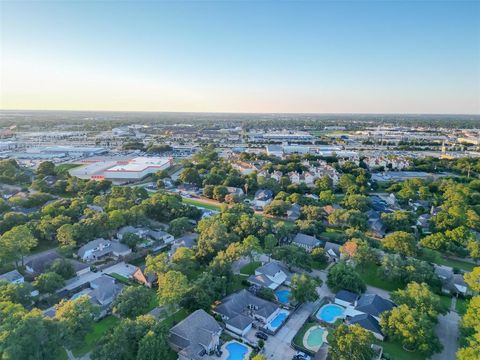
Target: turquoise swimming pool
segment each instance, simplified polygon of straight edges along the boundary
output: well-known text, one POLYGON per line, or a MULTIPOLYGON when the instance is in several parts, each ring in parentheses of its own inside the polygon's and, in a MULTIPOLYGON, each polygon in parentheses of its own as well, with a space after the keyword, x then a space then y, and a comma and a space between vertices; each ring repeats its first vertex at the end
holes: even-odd
POLYGON ((283 304, 289 304, 290 297, 291 293, 291 290, 289 289, 285 289, 283 290, 279 290, 275 291, 275 294, 279 302, 280 302, 283 304))
POLYGON ((320 347, 323 343, 323 338, 325 330, 323 327, 317 327, 309 331, 306 341, 306 344, 309 349, 316 349, 320 347))
POLYGON ((324 321, 328 323, 334 323, 337 319, 342 317, 345 311, 346 310, 342 307, 338 305, 334 304, 329 304, 322 306, 317 313, 316 316, 318 319, 324 321))
POLYGON ((287 310, 283 309, 281 309, 279 313, 267 324, 266 323, 266 328, 274 332, 280 327, 281 327, 288 317, 288 315, 291 313, 287 310))
POLYGON ((227 360, 244 360, 246 355, 248 352, 248 348, 244 345, 237 342, 232 342, 228 344, 227 343, 226 348, 229 353, 227 360))

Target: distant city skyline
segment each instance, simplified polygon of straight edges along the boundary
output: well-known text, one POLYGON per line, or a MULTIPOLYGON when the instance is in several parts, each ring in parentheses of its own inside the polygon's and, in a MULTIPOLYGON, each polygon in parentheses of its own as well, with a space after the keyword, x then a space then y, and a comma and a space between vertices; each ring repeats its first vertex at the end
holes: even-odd
POLYGON ((0 109, 191 112, 272 113, 385 113, 480 114, 480 2, 419 2, 265 2, 261 1, 237 2, 19 2, 2 1, 0 5, 0 109))

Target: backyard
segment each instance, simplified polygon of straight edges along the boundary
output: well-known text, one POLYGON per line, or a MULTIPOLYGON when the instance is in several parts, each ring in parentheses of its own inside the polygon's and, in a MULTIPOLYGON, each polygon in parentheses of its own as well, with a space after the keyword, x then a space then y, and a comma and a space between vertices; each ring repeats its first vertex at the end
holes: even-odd
POLYGON ((385 280, 381 278, 378 274, 378 270, 379 266, 375 264, 372 264, 367 267, 362 269, 356 268, 360 276, 366 284, 375 287, 383 289, 389 291, 393 291, 399 289, 403 285, 396 281, 385 280))
POLYGON ((82 346, 78 347, 72 351, 75 356, 78 357, 82 356, 86 354, 92 350, 95 344, 101 336, 118 324, 121 320, 119 318, 112 316, 108 316, 95 323, 92 331, 85 336, 85 340, 82 346))
POLYGON ((244 275, 252 275, 255 273, 255 269, 256 269, 262 265, 261 263, 262 262, 254 261, 247 264, 240 269, 240 273, 244 275))
POLYGON ((385 353, 389 355, 391 360, 426 360, 425 356, 422 355, 416 352, 410 352, 403 349, 402 345, 397 342, 391 341, 386 341, 382 342, 377 342, 377 345, 383 347, 385 353))

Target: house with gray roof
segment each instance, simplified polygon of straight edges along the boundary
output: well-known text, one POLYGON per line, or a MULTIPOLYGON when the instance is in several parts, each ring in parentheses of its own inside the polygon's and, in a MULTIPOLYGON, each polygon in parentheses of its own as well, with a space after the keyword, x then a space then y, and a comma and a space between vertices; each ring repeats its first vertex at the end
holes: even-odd
POLYGON ((136 246, 143 248, 147 248, 152 247, 152 250, 155 251, 159 250, 174 241, 174 236, 162 230, 153 230, 149 228, 141 227, 126 226, 119 229, 117 233, 117 239, 122 240, 125 235, 129 233, 138 236, 145 241, 140 244, 136 246))
POLYGON ((386 228, 381 219, 381 215, 379 211, 375 210, 369 210, 366 214, 368 218, 368 223, 370 227, 370 229, 374 236, 378 238, 382 238, 385 236, 386 232, 386 228))
POLYGON ((185 247, 190 249, 195 247, 197 242, 198 237, 198 233, 188 233, 186 234, 185 234, 181 237, 174 240, 171 247, 169 252, 169 256, 173 256, 178 248, 185 247))
POLYGON ((287 219, 291 221, 295 221, 299 219, 301 215, 301 207, 300 205, 295 203, 295 204, 292 205, 288 211, 287 209, 287 219))
POLYGON ((470 290, 465 282, 462 274, 455 274, 451 268, 447 266, 434 265, 434 273, 438 276, 442 283, 442 292, 449 294, 453 293, 454 294, 470 295, 470 290))
POLYGON ((321 245, 321 241, 316 238, 316 237, 309 235, 301 233, 297 233, 293 240, 292 239, 292 244, 303 248, 307 251, 310 252, 316 247, 320 246, 321 245))
POLYGON ((5 281, 12 284, 20 284, 24 283, 24 278, 22 274, 20 274, 17 270, 13 270, 11 271, 0 275, 0 281, 5 281))
POLYGON ((78 257, 84 261, 91 262, 97 261, 103 259, 107 257, 123 257, 131 253, 131 249, 127 246, 121 243, 116 241, 107 240, 100 238, 95 240, 91 241, 84 245, 79 249, 77 253, 78 257))
POLYGON ((248 278, 248 282, 254 285, 271 289, 275 290, 283 284, 288 285, 291 283, 292 274, 283 264, 276 262, 269 262, 257 268, 254 275, 252 275, 248 278))
POLYGON ((77 276, 90 272, 90 265, 74 260, 66 259, 54 250, 30 256, 29 258, 25 263, 25 270, 29 273, 33 275, 38 275, 47 272, 52 264, 57 260, 65 260, 71 263, 77 276))
POLYGON ((266 324, 270 322, 278 313, 280 309, 277 305, 269 301, 257 297, 246 290, 243 289, 222 299, 216 306, 213 312, 220 315, 225 323, 227 329, 243 337, 252 327, 254 321, 256 320, 266 324))
POLYGON ((334 302, 339 305, 346 307, 351 306, 353 306, 358 298, 358 294, 345 290, 339 290, 335 295, 335 297, 334 302))
POLYGON ((255 207, 262 209, 271 202, 272 202, 273 198, 273 193, 271 190, 267 189, 263 189, 256 191, 254 198, 254 203, 255 207))
POLYGON ((330 242, 326 242, 324 249, 326 258, 327 256, 328 261, 334 263, 338 261, 342 258, 342 254, 340 250, 341 246, 341 245, 334 243, 330 242))
POLYGON ((363 294, 358 299, 355 304, 355 311, 370 315, 379 320, 381 313, 392 310, 396 305, 392 302, 376 294, 363 294))
POLYGON ((169 330, 169 342, 172 349, 178 352, 178 360, 204 360, 206 355, 210 354, 219 346, 220 336, 222 332, 222 328, 213 317, 200 308, 169 330))
POLYGON ((384 339, 384 335, 378 320, 370 314, 359 314, 347 319, 347 325, 353 325, 357 324, 363 328, 371 332, 378 340, 383 341, 384 339))

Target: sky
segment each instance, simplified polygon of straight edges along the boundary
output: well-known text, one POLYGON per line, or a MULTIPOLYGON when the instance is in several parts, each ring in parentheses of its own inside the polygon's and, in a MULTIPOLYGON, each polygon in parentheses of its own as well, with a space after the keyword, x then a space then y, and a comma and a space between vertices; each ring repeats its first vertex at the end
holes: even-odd
POLYGON ((0 9, 0 109, 149 111, 307 113, 435 113, 480 114, 480 2, 414 1, 327 2, 317 1, 174 1, 170 2, 84 1, 78 2, 65 0, 57 2, 1 1, 0 9))

